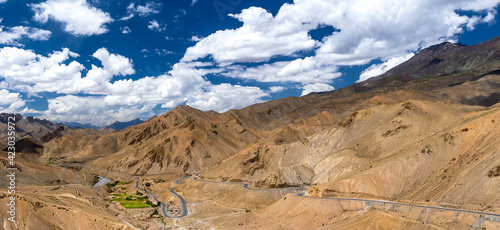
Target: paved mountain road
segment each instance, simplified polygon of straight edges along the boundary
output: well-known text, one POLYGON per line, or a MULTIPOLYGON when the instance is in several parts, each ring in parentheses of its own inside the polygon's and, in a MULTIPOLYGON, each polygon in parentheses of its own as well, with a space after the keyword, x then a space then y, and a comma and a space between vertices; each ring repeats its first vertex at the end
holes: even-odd
POLYGON ((429 209, 440 210, 452 211, 468 213, 469 213, 492 216, 496 217, 500 217, 500 214, 485 212, 467 210, 450 208, 442 207, 430 206, 420 205, 401 203, 389 201, 381 200, 368 199, 354 198, 335 198, 337 197, 325 198, 311 197, 307 196, 303 193, 301 193, 296 195, 311 199, 335 200, 352 201, 370 202, 374 202, 386 204, 399 205, 403 206, 416 207, 429 209))
MULTIPOLYGON (((357 201, 364 202, 372 202, 413 207, 437 210, 451 211, 467 213, 471 213, 486 216, 486 218, 500 223, 500 214, 494 213, 477 211, 442 207, 420 205, 403 203, 395 202, 391 201, 370 199, 354 198, 341 198, 337 197, 323 198, 306 196, 305 193, 300 193, 296 195, 309 199, 332 200, 357 201)), ((243 188, 254 191, 291 191, 295 193, 299 191, 307 190, 307 187, 301 188, 290 188, 268 189, 258 189, 249 187, 249 183, 237 182, 224 182, 204 180, 199 178, 200 173, 194 174, 193 179, 197 181, 204 182, 222 184, 242 185, 243 188)), ((187 203, 183 197, 177 193, 175 191, 177 187, 175 187, 170 190, 172 194, 178 197, 181 203, 181 215, 177 216, 169 216, 166 210, 166 203, 160 202, 162 207, 161 208, 163 216, 171 218, 179 218, 187 216, 188 213, 187 208, 187 203)), ((157 196, 144 189, 139 187, 139 178, 136 183, 136 187, 141 190, 145 192, 152 197, 155 202, 158 202, 157 196)), ((175 183, 181 185, 181 181, 189 178, 189 176, 180 179, 174 182, 175 183)), ((93 168, 110 172, 110 171, 86 165, 84 165, 93 168)), ((123 174, 123 175, 130 176, 130 175, 123 174)))
MULTIPOLYGON (((181 203, 181 215, 173 218, 178 218, 182 217, 187 216, 188 213, 187 208, 187 203, 183 197, 174 191, 178 187, 176 187, 170 190, 172 194, 173 194, 178 197, 181 203)), ((190 177, 185 177, 180 179, 176 181, 175 182, 175 183, 181 185, 181 181, 186 179, 190 177)))
POLYGON ((136 182, 136 186, 135 187, 144 192, 153 198, 153 199, 156 203, 160 202, 161 208, 161 212, 164 217, 170 217, 167 212, 166 209, 166 205, 165 203, 158 200, 157 196, 150 192, 140 187, 139 186, 139 180, 140 180, 139 178, 136 182))
MULTIPOLYGON (((381 200, 370 199, 352 198, 335 198, 337 197, 328 198, 310 197, 305 195, 305 193, 300 193, 296 195, 303 197, 311 199, 328 200, 338 200, 351 201, 370 202, 374 202, 386 204, 398 205, 405 206, 422 208, 438 210, 453 211, 457 212, 470 213, 488 216, 496 218, 490 218, 498 221, 496 222, 500 222, 500 214, 494 213, 477 211, 458 209, 442 207, 430 206, 410 204, 389 201, 381 200)), ((294 191, 301 190, 306 190, 308 187, 302 188, 293 188, 271 189, 261 189, 249 188, 249 183, 227 182, 222 182, 199 179, 199 173, 197 173, 193 179, 198 181, 214 183, 225 184, 239 184, 243 185, 243 188, 255 191, 277 191, 290 190, 294 191)))
MULTIPOLYGON (((186 216, 187 216, 188 212, 187 211, 187 203, 184 198, 174 191, 177 187, 170 189, 171 193, 178 197, 181 203, 181 215, 177 216, 170 216, 166 210, 167 206, 164 202, 159 201, 156 195, 148 191, 143 188, 139 187, 139 182, 140 178, 141 177, 128 175, 120 172, 110 171, 105 169, 99 168, 93 166, 77 163, 72 164, 75 165, 83 167, 87 167, 102 171, 104 171, 110 173, 117 173, 126 177, 132 177, 137 178, 136 185, 135 187, 143 191, 150 196, 151 196, 156 203, 160 202, 161 206, 161 212, 164 217, 173 218, 180 218, 186 216)), ((174 182, 177 184, 181 185, 181 181, 190 177, 184 177, 174 182)))
MULTIPOLYGON (((136 181, 136 185, 135 187, 143 191, 153 198, 153 199, 156 203, 160 202, 161 206, 161 212, 164 217, 173 218, 180 218, 186 216, 187 216, 188 212, 187 211, 187 203, 184 198, 175 192, 176 187, 175 187, 170 190, 172 194, 173 194, 178 197, 181 203, 181 214, 177 216, 173 216, 169 215, 166 209, 167 207, 166 203, 159 201, 156 195, 150 192, 143 188, 139 187, 139 182, 140 178, 136 181)), ((190 177, 185 177, 175 181, 175 183, 180 185, 182 180, 189 178, 190 177)))

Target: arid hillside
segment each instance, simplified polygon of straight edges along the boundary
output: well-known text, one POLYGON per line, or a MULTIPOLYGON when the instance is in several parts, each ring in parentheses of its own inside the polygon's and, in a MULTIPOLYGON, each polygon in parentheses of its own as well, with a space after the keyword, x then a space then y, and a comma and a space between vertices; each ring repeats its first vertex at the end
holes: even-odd
MULTIPOLYGON (((61 126, 35 126, 27 121, 20 122, 18 127, 31 132, 23 132, 17 148, 21 151, 16 161, 23 173, 19 178, 19 207, 23 211, 22 222, 29 230, 39 225, 47 229, 72 229, 65 220, 76 218, 82 228, 119 229, 134 229, 131 225, 149 229, 159 229, 155 224, 179 227, 237 229, 354 229, 460 229, 470 227, 483 217, 473 213, 433 210, 352 200, 330 200, 322 198, 345 197, 392 201, 407 204, 448 207, 494 213, 500 212, 500 91, 500 38, 473 46, 445 43, 422 50, 412 58, 383 75, 338 90, 270 101, 223 113, 203 111, 187 106, 181 106, 145 122, 119 131, 85 129, 74 130, 61 126), (178 219, 168 218, 162 214, 151 214, 154 209, 125 209, 109 194, 134 193, 147 184, 148 191, 152 192, 162 201, 177 208, 181 206, 180 196, 185 197, 187 216, 178 219), (89 188, 97 180, 93 173, 124 183, 116 187, 89 188), (55 220, 51 215, 64 216, 55 220)), ((498 228, 497 222, 485 222, 484 226, 498 228)), ((2 157, 4 175, 8 159, 2 157)))
MULTIPOLYGON (((238 110, 232 110, 221 114, 211 111, 205 112, 186 106, 180 106, 165 114, 133 127, 106 135, 82 135, 74 134, 55 139, 45 145, 44 159, 61 159, 67 162, 84 162, 107 169, 135 175, 166 173, 191 173, 208 171, 225 159, 237 154, 244 155, 253 152, 269 151, 268 148, 280 148, 286 144, 297 145, 310 142, 309 137, 315 138, 333 130, 346 131, 358 111, 372 109, 374 113, 381 113, 390 108, 394 110, 402 103, 414 100, 422 105, 424 111, 427 107, 427 102, 439 102, 472 106, 469 110, 481 110, 473 105, 490 106, 500 101, 499 78, 495 71, 500 70, 499 37, 489 41, 468 47, 457 44, 445 43, 427 48, 421 51, 408 61, 380 76, 342 89, 326 93, 312 94, 298 98, 291 97, 254 105, 238 110), (381 105, 394 105, 386 108, 381 105), (443 60, 438 62, 433 59, 443 60)), ((416 131, 412 135, 430 135, 430 133, 421 133, 421 127, 428 127, 415 118, 407 118, 416 131)), ((309 173, 302 171, 301 179, 285 182, 295 184, 312 183, 309 173)), ((223 166, 218 166, 216 170, 206 175, 225 177, 234 174, 237 170, 232 170, 227 174, 222 170, 223 166)), ((422 119, 437 127, 451 124, 452 120, 435 121, 422 119)), ((438 110, 445 107, 436 106, 437 110, 428 109, 434 117, 449 113, 438 110)), ((377 129, 382 132, 391 130, 390 124, 379 123, 377 129)), ((244 173, 239 177, 246 178, 256 178, 252 174, 244 173)), ((362 142, 360 137, 352 136, 351 140, 362 142)), ((375 127, 364 127, 373 133, 375 127)), ((390 123, 395 117, 385 117, 390 123)), ((268 180, 260 177, 257 181, 268 180)), ((465 116, 466 112, 460 112, 461 116, 465 116)), ((403 132, 403 127, 395 132, 403 132)), ((357 132, 364 133, 363 129, 357 132)))
POLYGON ((493 205, 499 207, 499 195, 491 192, 500 186, 497 179, 490 172, 500 165, 499 147, 500 139, 499 127, 500 109, 451 104, 432 101, 410 100, 405 102, 377 106, 367 109, 359 110, 333 127, 313 135, 302 141, 280 145, 254 145, 225 160, 211 171, 201 175, 213 179, 250 181, 257 187, 276 187, 314 185, 309 188, 309 194, 320 197, 355 194, 359 196, 424 201, 434 201, 483 206, 493 205))
POLYGON ((211 170, 202 174, 204 178, 223 181, 248 181, 256 187, 269 188, 295 186, 310 186, 307 194, 318 197, 341 196, 351 196, 422 202, 446 203, 478 209, 500 210, 499 194, 494 192, 500 188, 500 182, 495 173, 500 164, 500 137, 499 128, 500 111, 497 105, 500 100, 500 84, 498 48, 499 38, 473 47, 467 47, 447 43, 423 50, 413 58, 376 79, 329 93, 309 96, 323 99, 320 103, 305 106, 287 116, 292 116, 299 111, 310 111, 314 108, 333 109, 342 106, 342 112, 332 112, 341 120, 297 141, 288 143, 275 143, 263 140, 226 159, 211 170), (405 75, 423 74, 429 71, 422 62, 430 60, 428 56, 435 57, 459 56, 454 62, 449 59, 442 60, 457 69, 448 73, 439 71, 439 65, 431 67, 440 74, 407 79, 405 75), (480 55, 485 47, 493 47, 484 55, 480 55))

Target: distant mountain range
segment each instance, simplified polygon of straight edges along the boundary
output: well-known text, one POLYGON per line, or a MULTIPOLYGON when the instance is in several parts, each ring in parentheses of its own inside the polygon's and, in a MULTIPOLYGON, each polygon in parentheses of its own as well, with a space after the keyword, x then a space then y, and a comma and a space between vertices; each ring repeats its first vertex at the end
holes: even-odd
MULTIPOLYGON (((20 114, 0 113, 0 130, 7 130, 8 124, 8 117, 15 117, 15 125, 16 139, 29 138, 35 141, 42 141, 44 135, 53 131, 57 129, 60 125, 52 123, 51 121, 44 119, 40 119, 29 116, 25 118, 20 114)), ((7 142, 7 137, 6 132, 0 132, 0 146, 3 150, 7 142)))
POLYGON ((79 129, 99 129, 103 127, 95 126, 89 123, 83 124, 76 122, 64 122, 60 124, 62 124, 72 128, 79 129))
POLYGON ((84 124, 83 124, 76 122, 63 122, 62 124, 72 128, 79 129, 99 129, 103 128, 107 129, 120 130, 127 128, 131 126, 139 124, 144 122, 144 121, 138 118, 133 120, 125 122, 121 122, 117 121, 109 125, 103 127, 101 126, 96 126, 88 123, 84 124))
MULTIPOLYGON (((75 129, 91 129, 96 130, 98 134, 100 129, 103 127, 96 126, 89 124, 82 124, 75 122, 54 123, 46 119, 41 119, 30 116, 24 117, 20 114, 0 113, 0 130, 6 130, 8 125, 8 117, 15 117, 16 130, 16 139, 19 140, 26 138, 33 140, 25 143, 36 143, 32 146, 38 145, 38 143, 43 143, 65 136, 72 135, 76 133, 87 135, 89 133, 95 134, 95 131, 81 132, 76 132, 75 129)), ((126 122, 116 122, 103 128, 108 130, 100 133, 108 133, 110 129, 113 130, 120 130, 145 122, 140 119, 136 119, 126 122)), ((0 132, 0 149, 6 148, 7 138, 6 132, 0 132)))
POLYGON ((125 122, 120 122, 118 121, 113 123, 113 124, 103 127, 105 128, 117 130, 121 130, 127 128, 131 126, 140 124, 144 122, 144 121, 138 118, 133 120, 125 122))

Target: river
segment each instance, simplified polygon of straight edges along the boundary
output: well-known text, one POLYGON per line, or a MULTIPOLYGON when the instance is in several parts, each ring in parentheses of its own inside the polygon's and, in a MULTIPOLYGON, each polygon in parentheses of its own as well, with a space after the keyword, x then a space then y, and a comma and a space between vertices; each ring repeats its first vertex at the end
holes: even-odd
POLYGON ((99 179, 99 181, 94 185, 93 186, 93 187, 97 187, 102 186, 112 181, 110 179, 105 177, 97 176, 99 179))

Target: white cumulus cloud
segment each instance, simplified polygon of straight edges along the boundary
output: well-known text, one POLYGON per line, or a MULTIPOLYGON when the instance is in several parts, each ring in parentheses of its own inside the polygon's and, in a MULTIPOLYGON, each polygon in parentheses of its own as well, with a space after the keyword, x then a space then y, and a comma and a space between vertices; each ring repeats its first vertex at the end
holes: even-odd
POLYGON ((298 82, 304 84, 314 83, 316 82, 329 83, 333 79, 340 77, 341 73, 338 72, 338 68, 333 65, 324 65, 309 58, 304 59, 297 59, 293 61, 284 61, 267 64, 263 64, 255 67, 247 67, 236 65, 226 67, 228 71, 222 72, 223 75, 228 77, 255 80, 259 82, 298 82))
MULTIPOLYGON (((202 68, 209 65, 202 62, 176 63, 171 70, 162 75, 146 77, 137 80, 123 79, 112 81, 114 77, 131 75, 135 73, 132 60, 118 54, 111 53, 105 48, 101 48, 94 52, 92 56, 100 61, 103 66, 92 65, 86 74, 81 74, 85 67, 73 59, 79 55, 65 48, 61 51, 56 51, 47 56, 37 54, 32 51, 14 47, 5 47, 0 49, 0 75, 5 81, 0 82, 0 87, 33 94, 44 92, 54 92, 66 95, 48 99, 49 109, 41 112, 43 116, 55 121, 71 121, 96 124, 104 124, 119 120, 124 120, 134 117, 148 118, 155 114, 152 109, 158 106, 165 108, 170 108, 184 102, 199 109, 207 110, 212 109, 220 112, 243 107, 252 104, 263 101, 269 94, 257 87, 248 87, 226 84, 219 84, 215 85, 206 80, 204 76, 211 73, 219 73, 224 70, 217 68, 202 68)), ((11 92, 4 89, 0 93, 9 103, 3 102, 0 106, 2 110, 8 109, 10 111, 22 109, 25 105, 18 92, 11 92)), ((23 111, 27 112, 32 111, 24 107, 23 111)))
POLYGON ((269 88, 269 92, 271 93, 275 93, 284 91, 285 89, 285 87, 279 86, 273 86, 269 88))
MULTIPOLYGON (((276 16, 259 7, 251 7, 238 14, 230 14, 230 16, 242 22, 242 26, 235 29, 220 30, 202 39, 193 46, 188 48, 181 61, 188 62, 211 56, 219 65, 226 68, 225 76, 269 82, 295 81, 303 84, 318 83, 330 83, 332 79, 340 76, 337 70, 339 66, 363 65, 378 59, 392 62, 431 45, 446 41, 456 41, 457 35, 464 32, 465 27, 472 31, 478 23, 491 23, 497 13, 495 9, 500 0, 484 0, 460 1, 438 0, 407 1, 393 0, 316 0, 296 1, 282 5, 276 16), (309 32, 315 28, 329 26, 335 28, 334 32, 317 41, 310 37, 309 32), (259 63, 269 61, 274 57, 300 55, 301 52, 313 54, 289 62, 259 63), (260 64, 250 68, 234 65, 235 62, 255 62, 260 64), (471 11, 468 15, 458 14, 460 10, 471 11)), ((365 71, 364 77, 377 70, 392 63, 388 63, 365 71)))
POLYGON ((13 93, 5 89, 0 89, 0 113, 12 113, 19 112, 19 109, 25 105, 25 102, 21 97, 19 93, 13 93))
POLYGON ((301 95, 302 96, 304 96, 313 92, 320 92, 331 91, 335 89, 333 86, 327 84, 321 83, 313 83, 315 84, 310 84, 303 86, 303 91, 301 95))
POLYGON ((85 0, 48 0, 38 4, 31 4, 31 8, 35 13, 34 20, 45 23, 50 19, 64 23, 64 30, 74 35, 86 35, 86 36, 106 33, 108 30, 105 25, 113 21, 109 14, 99 9, 92 6, 85 0))
POLYGON ((228 30, 218 31, 199 41, 195 46, 188 48, 182 61, 193 61, 211 55, 218 63, 245 62, 254 62, 267 61, 272 57, 278 55, 290 55, 299 50, 314 48, 316 42, 308 36, 308 27, 294 21, 283 18, 274 18, 272 14, 261 8, 255 7, 251 7, 238 14, 230 15, 243 23, 243 26, 235 30, 228 30))
MULTIPOLYGON (((23 39, 36 40, 48 40, 51 35, 51 32, 46 30, 41 29, 22 26, 7 27, 0 25, 0 45, 8 45, 23 46, 19 41, 23 39)), ((2 18, 0 18, 0 23, 2 22, 2 18)))
POLYGON ((193 36, 189 39, 189 41, 196 42, 201 41, 203 38, 199 36, 195 35, 193 36))
POLYGON ((43 117, 57 122, 66 121, 84 123, 89 123, 95 125, 105 125, 115 121, 126 121, 131 119, 129 118, 140 117, 150 117, 154 115, 152 111, 153 107, 145 105, 139 106, 134 106, 114 107, 106 103, 103 97, 93 97, 89 96, 87 97, 68 95, 49 99, 48 110, 43 112, 43 117))
POLYGON ((106 48, 99 48, 92 56, 100 60, 103 66, 105 71, 108 71, 110 75, 122 75, 122 76, 134 74, 135 70, 133 69, 133 65, 131 60, 123 56, 115 54, 111 54, 106 48))
POLYGON ((222 113, 231 109, 236 109, 253 104, 263 102, 262 98, 270 95, 261 89, 257 87, 246 87, 238 85, 221 84, 219 85, 212 85, 208 87, 207 91, 199 94, 194 95, 189 99, 187 104, 193 107, 203 110, 208 110, 212 109, 222 113))
POLYGON ((54 92, 60 91, 72 87, 72 85, 81 75, 80 71, 84 68, 80 63, 73 61, 67 65, 63 63, 71 57, 76 57, 79 55, 65 48, 61 51, 56 51, 47 57, 36 54, 30 50, 26 50, 14 47, 5 47, 0 49, 0 76, 3 77, 6 83, 11 85, 13 88, 30 92, 41 92, 45 91, 54 92))
POLYGON ((101 61, 103 68, 92 65, 92 67, 83 78, 81 71, 85 69, 83 65, 74 60, 67 64, 64 63, 71 59, 80 56, 66 48, 61 51, 56 51, 47 56, 36 54, 30 50, 26 50, 14 47, 5 47, 0 49, 0 77, 5 78, 5 83, 10 85, 14 89, 31 93, 50 92, 64 93, 71 94, 83 92, 89 93, 104 94, 110 90, 110 80, 115 76, 124 76, 136 73, 133 67, 132 61, 127 58, 120 55, 109 53, 106 48, 98 49, 92 56, 101 61))
POLYGON ((149 22, 148 27, 151 31, 152 30, 160 32, 165 30, 166 29, 166 25, 161 24, 156 20, 152 20, 150 21, 149 22))
POLYGON ((95 97, 70 95, 49 99, 49 110, 44 113, 44 117, 59 121, 71 121, 95 124, 104 124, 119 120, 130 120, 130 117, 139 117, 146 118, 154 115, 153 108, 160 104, 164 108, 172 108, 184 102, 193 107, 203 110, 215 110, 219 112, 240 108, 255 103, 262 102, 262 98, 270 95, 257 87, 247 87, 227 84, 213 85, 198 75, 195 70, 189 70, 189 67, 180 67, 176 71, 156 77, 148 77, 137 80, 123 80, 117 81, 110 85, 111 91, 106 95, 95 97))
POLYGON ((162 8, 162 4, 154 2, 148 2, 144 5, 136 5, 136 4, 132 2, 127 8, 127 16, 123 17, 118 20, 128 20, 138 15, 141 17, 145 17, 153 14, 157 14, 160 13, 160 9, 162 8))
POLYGON ((360 82, 369 79, 369 78, 378 76, 383 74, 389 70, 406 61, 415 55, 412 53, 410 53, 399 57, 395 57, 388 60, 383 63, 379 64, 374 64, 369 67, 362 72, 357 82, 360 82))
POLYGON ((127 34, 131 33, 131 29, 129 27, 125 26, 126 27, 121 28, 123 34, 127 34))

